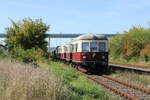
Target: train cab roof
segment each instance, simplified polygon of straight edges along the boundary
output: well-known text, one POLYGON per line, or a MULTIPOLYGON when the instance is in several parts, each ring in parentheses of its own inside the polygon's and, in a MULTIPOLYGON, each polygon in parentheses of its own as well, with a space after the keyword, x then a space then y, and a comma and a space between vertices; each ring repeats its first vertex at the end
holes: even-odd
POLYGON ((85 35, 81 35, 75 39, 75 41, 78 40, 107 40, 107 37, 104 35, 96 34, 98 35, 94 34, 83 34, 85 35))

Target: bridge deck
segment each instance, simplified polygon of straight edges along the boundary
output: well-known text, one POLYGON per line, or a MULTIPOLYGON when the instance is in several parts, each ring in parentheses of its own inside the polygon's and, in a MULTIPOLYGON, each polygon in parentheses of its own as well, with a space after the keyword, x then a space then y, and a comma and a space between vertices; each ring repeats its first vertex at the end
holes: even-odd
MULTIPOLYGON (((75 38, 83 34, 48 34, 49 38, 75 38)), ((103 34, 101 35, 106 35, 108 38, 111 37, 115 36, 117 34, 103 34)), ((0 34, 0 38, 5 38, 5 34, 0 34)))

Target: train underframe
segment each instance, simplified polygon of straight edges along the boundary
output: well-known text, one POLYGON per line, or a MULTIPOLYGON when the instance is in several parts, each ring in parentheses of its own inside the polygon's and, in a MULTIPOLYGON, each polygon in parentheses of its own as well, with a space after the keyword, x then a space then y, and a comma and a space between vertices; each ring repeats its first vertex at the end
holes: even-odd
POLYGON ((74 67, 83 72, 92 73, 101 74, 102 73, 106 73, 108 71, 109 67, 108 66, 108 62, 103 61, 99 61, 93 62, 95 61, 87 61, 77 62, 70 60, 72 59, 65 60, 67 59, 61 59, 57 57, 58 58, 54 58, 56 59, 64 62, 68 64, 70 64, 74 67))
POLYGON ((106 62, 72 62, 75 66, 76 68, 84 72, 97 73, 95 74, 106 73, 108 70, 108 63, 106 62))

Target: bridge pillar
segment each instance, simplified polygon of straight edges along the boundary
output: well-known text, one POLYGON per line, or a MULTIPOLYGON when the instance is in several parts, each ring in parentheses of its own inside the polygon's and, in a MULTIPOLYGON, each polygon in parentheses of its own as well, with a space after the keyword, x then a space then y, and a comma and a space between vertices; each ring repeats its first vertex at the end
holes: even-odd
POLYGON ((50 53, 50 35, 48 38, 48 50, 50 53))

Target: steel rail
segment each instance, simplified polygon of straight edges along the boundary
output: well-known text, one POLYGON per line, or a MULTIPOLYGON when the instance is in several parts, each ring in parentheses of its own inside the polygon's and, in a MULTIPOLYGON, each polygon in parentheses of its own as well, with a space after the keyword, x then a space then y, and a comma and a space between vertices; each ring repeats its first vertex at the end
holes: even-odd
MULTIPOLYGON (((94 81, 98 84, 99 84, 109 89, 123 97, 129 100, 140 100, 140 99, 136 97, 131 94, 125 92, 119 89, 117 89, 117 88, 112 86, 107 83, 102 81, 100 78, 94 77, 90 75, 84 73, 80 71, 76 68, 76 70, 77 70, 84 76, 94 81)), ((131 85, 133 84, 129 85, 131 84, 127 85, 129 84, 126 85, 126 83, 120 84, 123 82, 117 81, 119 80, 114 78, 114 80, 112 80, 113 78, 108 77, 110 76, 107 77, 106 75, 102 75, 102 77, 107 79, 110 80, 111 80, 124 86, 128 87, 132 89, 139 90, 137 91, 143 92, 149 95, 149 90, 144 89, 137 86, 131 85)))
POLYGON ((81 72, 81 74, 90 79, 98 83, 99 84, 103 85, 104 87, 108 88, 113 91, 128 99, 131 100, 139 100, 139 99, 135 97, 120 90, 111 86, 106 83, 99 80, 88 75, 81 72))
POLYGON ((140 87, 126 82, 124 82, 118 79, 114 78, 110 76, 103 75, 103 77, 111 80, 119 83, 131 88, 136 89, 145 93, 150 94, 150 90, 143 88, 140 87))
POLYGON ((115 70, 122 70, 129 71, 137 73, 148 74, 150 74, 150 69, 139 68, 135 67, 122 65, 114 64, 109 64, 110 69, 115 70))

